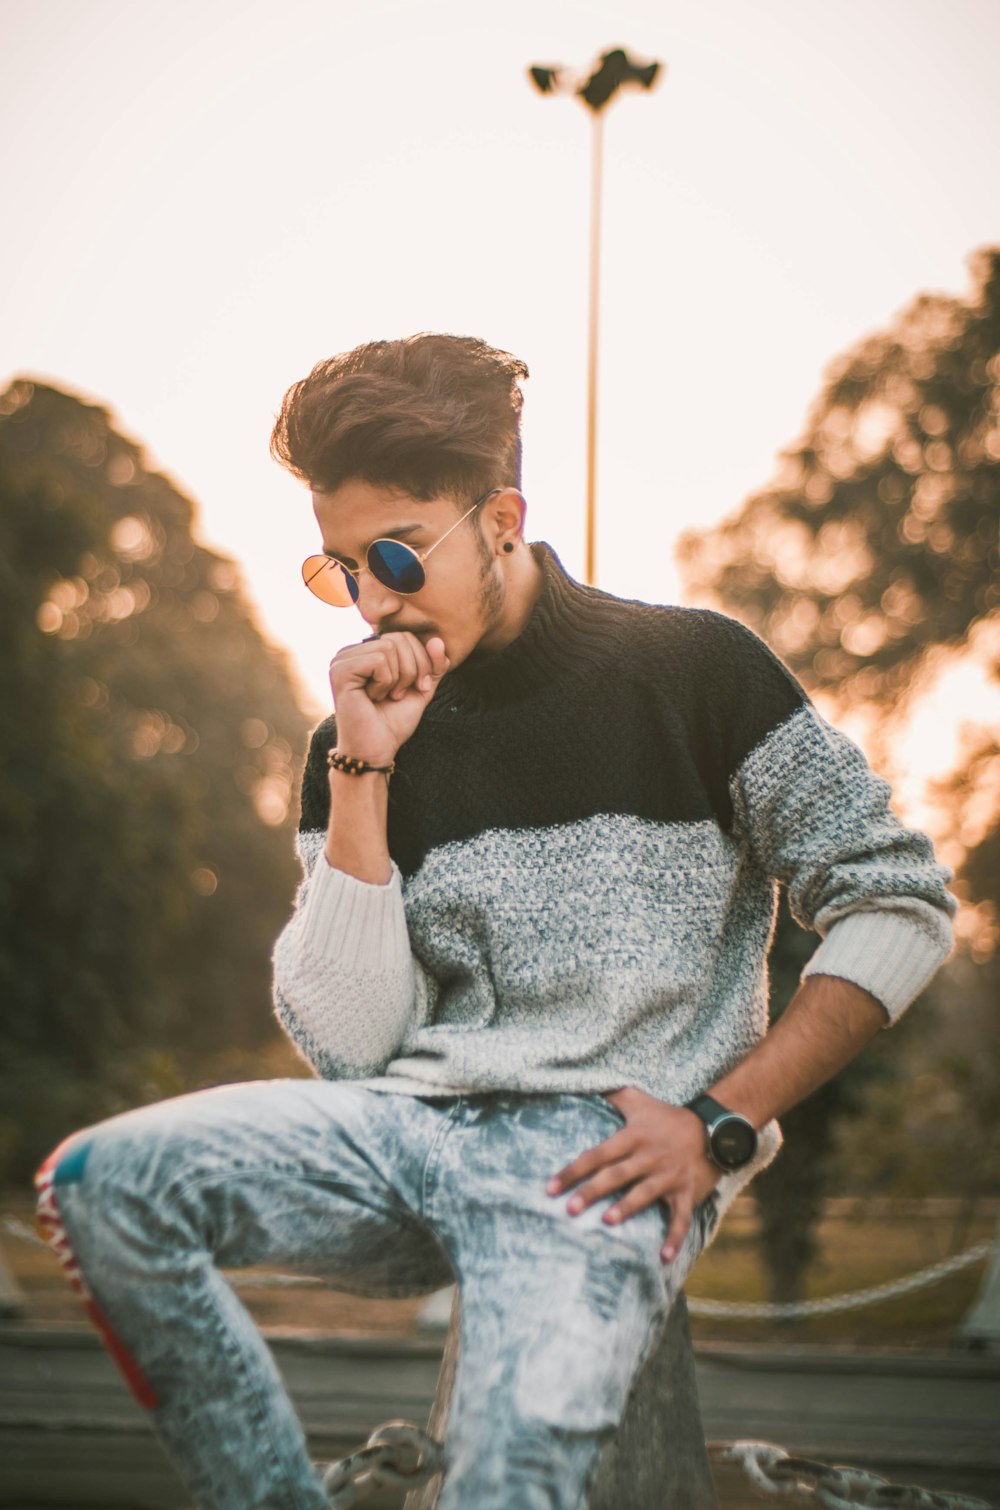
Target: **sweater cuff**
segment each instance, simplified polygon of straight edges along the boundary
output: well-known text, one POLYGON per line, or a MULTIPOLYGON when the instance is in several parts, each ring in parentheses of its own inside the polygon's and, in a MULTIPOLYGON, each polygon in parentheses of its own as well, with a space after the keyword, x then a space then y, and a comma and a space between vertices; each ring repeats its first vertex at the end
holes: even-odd
POLYGON ((825 939, 804 968, 802 978, 816 973, 845 979, 867 991, 881 1003, 889 1017, 886 1027, 897 1020, 930 980, 946 956, 941 945, 911 920, 889 910, 871 909, 850 912, 831 925, 825 939))
POLYGON ((401 875, 394 861, 389 882, 381 885, 362 881, 330 865, 323 853, 317 859, 299 917, 300 945, 314 958, 327 961, 341 969, 387 969, 411 954, 402 896, 401 875))

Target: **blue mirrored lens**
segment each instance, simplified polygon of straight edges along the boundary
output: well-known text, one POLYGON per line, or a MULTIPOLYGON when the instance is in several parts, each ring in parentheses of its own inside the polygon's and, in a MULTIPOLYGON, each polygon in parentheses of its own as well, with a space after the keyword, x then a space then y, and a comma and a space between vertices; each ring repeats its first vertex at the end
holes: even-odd
POLYGON ((407 594, 417 592, 424 584, 425 576, 421 562, 410 548, 400 542, 381 540, 373 543, 368 552, 368 566, 378 581, 391 590, 407 594))

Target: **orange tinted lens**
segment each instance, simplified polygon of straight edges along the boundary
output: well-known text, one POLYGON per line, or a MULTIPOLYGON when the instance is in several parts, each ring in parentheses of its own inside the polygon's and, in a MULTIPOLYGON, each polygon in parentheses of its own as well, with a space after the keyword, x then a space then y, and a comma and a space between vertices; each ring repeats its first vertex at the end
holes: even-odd
POLYGON ((312 555, 304 561, 302 569, 303 580, 310 591, 328 605, 342 607, 352 606, 357 600, 354 580, 339 563, 323 555, 312 555))

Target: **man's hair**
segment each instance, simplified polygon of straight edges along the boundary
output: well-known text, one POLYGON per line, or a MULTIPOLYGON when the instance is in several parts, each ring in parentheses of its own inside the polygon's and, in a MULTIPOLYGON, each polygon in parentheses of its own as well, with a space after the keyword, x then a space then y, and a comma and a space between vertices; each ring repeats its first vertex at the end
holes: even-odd
POLYGON ((521 487, 520 418, 523 398, 519 384, 529 373, 521 360, 476 338, 424 332, 401 340, 371 342, 322 362, 286 392, 271 436, 271 455, 315 491, 332 492, 352 477, 376 486, 395 487, 422 501, 444 494, 460 500, 498 486, 521 487))

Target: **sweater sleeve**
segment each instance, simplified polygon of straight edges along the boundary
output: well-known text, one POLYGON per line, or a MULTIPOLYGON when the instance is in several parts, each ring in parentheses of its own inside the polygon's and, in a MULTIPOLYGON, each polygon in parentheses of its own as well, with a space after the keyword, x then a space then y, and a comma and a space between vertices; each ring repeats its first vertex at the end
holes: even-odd
POLYGON ((324 1079, 356 1079, 381 1073, 397 1051, 425 993, 425 982, 419 982, 410 947, 398 867, 393 863, 391 879, 384 885, 365 883, 331 866, 324 855, 330 802, 325 756, 336 737, 333 719, 326 720, 313 734, 302 783, 302 813, 296 846, 304 871, 292 916, 275 943, 273 954, 273 1001, 278 1020, 299 1051, 324 1079))
POLYGON ((946 888, 952 872, 936 863, 930 839, 904 826, 890 808, 891 787, 872 771, 859 747, 820 716, 796 681, 760 640, 734 621, 727 621, 728 663, 733 681, 725 705, 729 736, 724 739, 735 833, 743 835, 762 870, 787 886, 791 912, 802 926, 817 931, 823 940, 802 973, 839 976, 870 992, 884 1006, 888 1023, 895 1022, 930 980, 950 950, 956 902, 946 888))

